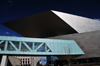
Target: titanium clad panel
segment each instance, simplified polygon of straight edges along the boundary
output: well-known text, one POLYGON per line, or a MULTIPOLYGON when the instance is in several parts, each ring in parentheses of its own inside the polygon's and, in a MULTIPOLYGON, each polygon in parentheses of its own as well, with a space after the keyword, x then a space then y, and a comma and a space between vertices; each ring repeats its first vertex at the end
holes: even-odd
MULTIPOLYGON (((76 34, 64 35, 60 36, 50 37, 50 39, 58 39, 69 40, 73 40, 78 44, 76 45, 80 45, 79 46, 85 53, 85 54, 79 57, 76 58, 78 59, 85 58, 89 57, 87 58, 100 57, 100 31, 91 31, 93 32, 89 32, 76 34)), ((73 49, 76 51, 78 51, 78 49, 73 49)))
POLYGON ((82 33, 87 32, 100 30, 100 21, 95 20, 83 17, 74 15, 61 12, 55 11, 52 10, 53 14, 54 13, 59 17, 67 24, 69 25, 75 30, 79 33, 82 33))

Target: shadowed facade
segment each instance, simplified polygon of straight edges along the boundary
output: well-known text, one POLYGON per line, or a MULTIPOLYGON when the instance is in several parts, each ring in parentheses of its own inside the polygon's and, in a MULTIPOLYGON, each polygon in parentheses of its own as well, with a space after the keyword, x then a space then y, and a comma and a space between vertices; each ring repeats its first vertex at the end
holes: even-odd
POLYGON ((18 33, 23 36, 26 37, 40 38, 44 38, 49 37, 63 35, 68 34, 77 33, 77 31, 73 29, 70 25, 67 24, 55 14, 51 11, 46 11, 48 12, 45 12, 29 16, 14 20, 4 23, 2 24, 4 25, 18 33))

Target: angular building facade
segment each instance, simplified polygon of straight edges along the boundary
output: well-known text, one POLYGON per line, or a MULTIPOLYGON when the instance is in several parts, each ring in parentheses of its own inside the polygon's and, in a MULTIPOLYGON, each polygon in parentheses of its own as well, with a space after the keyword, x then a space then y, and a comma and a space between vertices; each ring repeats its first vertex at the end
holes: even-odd
MULTIPOLYGON (((61 53, 63 49, 61 49, 58 48, 64 47, 59 45, 65 44, 63 45, 66 46, 67 49, 69 44, 70 45, 72 46, 70 46, 71 50, 76 50, 72 47, 75 47, 73 43, 73 41, 75 42, 75 46, 76 45, 79 47, 75 49, 81 48, 80 49, 81 53, 77 51, 73 51, 74 55, 75 54, 79 53, 77 54, 82 55, 77 57, 75 56, 76 57, 72 56, 76 59, 91 58, 99 58, 100 56, 99 47, 100 47, 99 43, 100 44, 99 40, 100 36, 99 34, 100 28, 100 21, 95 20, 87 18, 74 15, 60 12, 51 10, 52 11, 48 11, 41 13, 29 16, 14 20, 4 23, 2 24, 13 30, 21 35, 25 37, 37 38, 41 38, 42 41, 44 37, 45 39, 44 43, 45 41, 46 43, 48 38, 49 40, 47 41, 51 42, 52 42, 51 40, 53 40, 53 41, 55 43, 49 43, 47 46, 50 48, 51 52, 50 54, 48 53, 47 53, 48 55, 52 55, 56 54, 55 56, 59 55, 60 51, 61 50, 61 53), (64 40, 66 40, 67 43, 63 44, 64 40), (56 49, 54 49, 57 45, 59 47, 56 49), (68 41, 71 41, 72 43, 68 43, 68 41), (52 54, 53 50, 55 50, 54 54, 53 53, 52 54), (56 42, 54 39, 58 40, 56 42), (61 41, 63 43, 58 43, 61 41), (57 52, 58 54, 55 53, 57 52), (58 51, 57 49, 59 49, 58 51), (51 46, 53 47, 50 47, 51 46)), ((24 40, 24 38, 22 42, 31 52, 31 49, 26 45, 29 45, 25 42, 23 42, 24 40)), ((66 57, 63 55, 57 58, 61 59, 59 58, 63 59, 66 57)), ((7 40, 13 47, 12 41, 9 42, 9 40, 5 38, 6 42, 7 40)), ((1 40, 4 38, 0 38, 1 42, 5 40, 1 40)), ((40 53, 41 54, 43 54, 43 53, 44 52, 40 53)), ((40 48, 42 46, 41 44, 40 48)), ((26 39, 25 41, 27 41, 26 39)), ((47 51, 49 51, 48 49, 47 51)), ((61 54, 63 54, 62 52, 61 54)), ((45 55, 45 52, 44 54, 45 55)))

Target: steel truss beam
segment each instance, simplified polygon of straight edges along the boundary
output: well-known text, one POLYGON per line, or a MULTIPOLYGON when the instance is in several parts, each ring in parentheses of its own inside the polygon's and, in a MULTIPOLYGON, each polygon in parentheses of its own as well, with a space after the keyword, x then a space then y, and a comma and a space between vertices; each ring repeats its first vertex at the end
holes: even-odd
MULTIPOLYGON (((29 46, 30 45, 23 41, 23 42, 22 41, 19 41, 19 44, 17 44, 12 41, 6 41, 6 40, 2 40, 0 41, 0 45, 4 45, 4 50, 1 49, 2 48, 2 46, 0 46, 0 51, 9 51, 8 49, 11 49, 12 46, 14 49, 13 50, 10 50, 10 51, 21 51, 21 52, 25 52, 21 50, 27 50, 28 48, 29 52, 39 52, 37 50, 39 50, 39 49, 42 50, 42 49, 40 49, 44 45, 46 46, 43 49, 45 49, 45 51, 44 52, 49 52, 50 49, 47 49, 49 47, 45 43, 41 42, 39 46, 36 49, 33 48, 35 47, 35 42, 31 42, 32 44, 31 45, 32 45, 32 48, 29 46), (19 47, 17 48, 17 46, 16 45, 18 45, 19 47), (9 43, 9 45, 8 44, 9 43), (22 45, 22 44, 24 44, 22 45), (9 46, 11 46, 9 47, 9 46), (14 50, 15 49, 15 50, 14 50)), ((43 51, 40 51, 43 52, 43 51)), ((17 41, 18 42, 18 41, 17 41)))

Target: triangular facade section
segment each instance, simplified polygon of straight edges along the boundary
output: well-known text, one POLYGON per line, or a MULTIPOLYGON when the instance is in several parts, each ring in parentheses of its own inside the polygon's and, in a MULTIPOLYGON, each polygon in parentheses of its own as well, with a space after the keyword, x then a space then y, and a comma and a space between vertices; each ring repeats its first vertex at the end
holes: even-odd
POLYGON ((61 35, 70 34, 76 33, 78 32, 71 27, 71 26, 64 22, 64 21, 51 11, 48 11, 41 13, 25 17, 18 19, 3 23, 3 25, 4 25, 18 33, 23 36, 26 37, 40 38, 44 38, 49 37, 61 35))
POLYGON ((95 20, 83 17, 70 14, 61 12, 55 11, 52 10, 53 14, 54 13, 59 17, 67 24, 68 24, 73 28, 79 33, 82 33, 87 32, 100 30, 100 21, 95 20))

